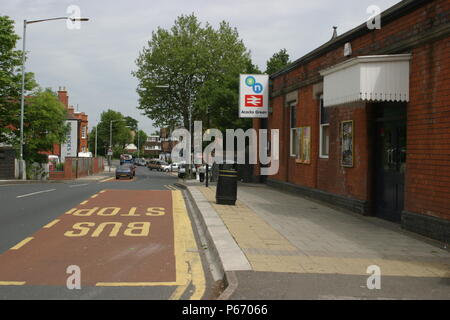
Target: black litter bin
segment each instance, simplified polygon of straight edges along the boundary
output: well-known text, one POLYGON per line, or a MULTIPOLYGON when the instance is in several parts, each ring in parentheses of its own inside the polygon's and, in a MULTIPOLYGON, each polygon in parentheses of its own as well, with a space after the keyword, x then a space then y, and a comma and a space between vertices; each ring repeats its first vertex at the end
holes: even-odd
POLYGON ((204 182, 205 177, 205 173, 201 172, 200 171, 199 176, 200 182, 204 182))
POLYGON ((237 180, 238 178, 236 166, 233 164, 221 164, 219 167, 219 173, 216 190, 216 203, 224 205, 235 205, 237 197, 237 180))

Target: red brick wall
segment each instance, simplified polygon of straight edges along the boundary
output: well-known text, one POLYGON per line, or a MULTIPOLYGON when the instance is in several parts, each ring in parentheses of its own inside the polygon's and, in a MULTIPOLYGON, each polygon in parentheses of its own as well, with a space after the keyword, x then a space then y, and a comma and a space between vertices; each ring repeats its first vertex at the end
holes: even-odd
MULTIPOLYGON (((400 53, 412 53, 410 87, 410 102, 407 109, 408 125, 408 148, 407 161, 405 207, 408 211, 430 215, 450 220, 450 42, 449 37, 402 52, 384 52, 385 48, 407 39, 411 39, 433 27, 448 24, 450 13, 450 0, 436 0, 389 23, 382 24, 382 29, 372 31, 350 41, 353 49, 353 57, 361 55, 400 53)), ((319 71, 351 58, 343 56, 343 45, 310 61, 304 63, 286 74, 282 74, 272 79, 272 93, 271 104, 273 111, 269 118, 269 128, 280 128, 280 170, 278 174, 269 178, 285 181, 363 200, 370 200, 371 196, 372 180, 371 171, 373 147, 370 136, 373 123, 370 114, 376 105, 367 104, 366 108, 351 106, 332 107, 330 111, 330 159, 319 159, 319 113, 318 102, 313 95, 313 84, 300 87, 297 111, 298 126, 311 126, 311 165, 299 164, 289 157, 289 113, 284 106, 284 94, 288 93, 287 88, 301 83, 306 80, 319 79, 319 71), (340 123, 344 120, 354 120, 355 130, 354 144, 355 150, 354 168, 343 168, 340 164, 340 123)))
POLYGON ((408 211, 430 215, 450 220, 450 41, 448 37, 434 43, 422 46, 413 50, 413 58, 411 66, 411 85, 410 101, 408 108, 408 130, 406 192, 406 207, 408 211))

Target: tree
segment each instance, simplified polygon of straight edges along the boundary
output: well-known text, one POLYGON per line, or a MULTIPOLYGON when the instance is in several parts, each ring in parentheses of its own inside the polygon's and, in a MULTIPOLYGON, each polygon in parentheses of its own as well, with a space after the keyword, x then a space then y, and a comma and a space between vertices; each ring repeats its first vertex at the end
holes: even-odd
POLYGON ((180 124, 189 129, 189 118, 192 110, 192 120, 206 120, 208 109, 214 111, 213 116, 221 116, 225 115, 230 124, 238 120, 238 81, 240 73, 246 73, 250 66, 254 67, 251 62, 250 55, 235 29, 225 22, 220 23, 219 28, 215 29, 207 23, 204 28, 193 14, 188 16, 183 15, 177 18, 173 27, 169 30, 159 28, 152 33, 152 38, 144 48, 136 61, 138 69, 133 74, 138 80, 139 109, 143 110, 145 114, 154 121, 154 125, 161 127, 175 127, 180 124), (168 88, 157 87, 168 85, 168 88))
POLYGON ((290 64, 289 58, 289 54, 288 54, 286 49, 281 49, 280 51, 276 53, 267 61, 266 66, 266 74, 272 74, 278 71, 279 71, 290 64))
POLYGON ((44 90, 39 89, 26 99, 26 106, 24 114, 24 159, 30 163, 36 162, 41 163, 47 161, 46 156, 38 152, 52 150, 54 144, 59 144, 65 142, 69 127, 64 123, 67 118, 67 112, 64 105, 60 102, 56 94, 49 89, 44 90))
MULTIPOLYGON (((12 144, 18 147, 20 132, 20 108, 21 86, 21 79, 22 51, 15 50, 16 44, 20 37, 14 33, 14 21, 6 16, 0 16, 0 143, 12 144)), ((25 87, 26 91, 30 91, 37 87, 33 73, 26 73, 25 82, 25 87)))
POLYGON ((138 129, 138 121, 135 119, 129 116, 124 117, 126 125, 133 131, 136 132, 138 129))
MULTIPOLYGON (((101 114, 101 119, 96 128, 98 129, 97 136, 97 146, 98 154, 105 156, 109 147, 110 139, 110 126, 112 120, 112 144, 113 148, 120 151, 124 149, 126 145, 132 142, 133 138, 130 130, 127 126, 127 122, 125 117, 119 112, 112 110, 107 110, 101 114)), ((94 151, 95 147, 95 128, 93 128, 90 135, 89 142, 89 149, 94 151)))

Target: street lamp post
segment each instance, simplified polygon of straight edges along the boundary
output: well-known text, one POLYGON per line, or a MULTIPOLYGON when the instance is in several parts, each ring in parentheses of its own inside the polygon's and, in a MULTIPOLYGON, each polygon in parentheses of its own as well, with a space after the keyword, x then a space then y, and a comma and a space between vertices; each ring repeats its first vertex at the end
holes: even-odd
POLYGON ((98 127, 98 122, 95 128, 96 129, 95 132, 95 158, 97 158, 97 150, 98 134, 97 135, 98 127))
POLYGON ((23 40, 22 61, 21 94, 21 105, 20 128, 20 162, 21 178, 25 180, 25 173, 23 169, 23 157, 24 135, 24 109, 25 77, 25 60, 26 38, 26 26, 29 24, 57 20, 66 20, 70 19, 72 21, 89 21, 89 18, 79 18, 61 17, 54 18, 35 20, 29 20, 31 21, 24 20, 23 35, 23 40))

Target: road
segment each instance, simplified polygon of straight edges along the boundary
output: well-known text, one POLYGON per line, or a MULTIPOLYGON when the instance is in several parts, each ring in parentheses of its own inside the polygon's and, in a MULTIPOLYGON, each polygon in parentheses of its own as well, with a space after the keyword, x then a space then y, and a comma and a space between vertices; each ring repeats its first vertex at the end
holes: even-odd
POLYGON ((100 181, 79 180, 71 182, 10 185, 0 186, 0 299, 203 299, 210 299, 214 289, 202 251, 198 243, 195 226, 190 219, 183 193, 175 187, 176 177, 160 172, 150 172, 146 167, 138 167, 134 180, 104 179, 100 181))

